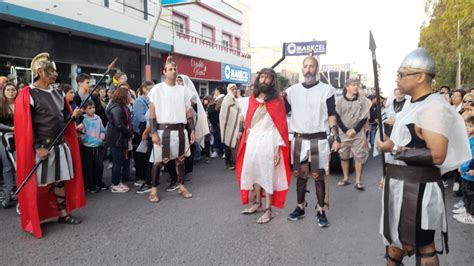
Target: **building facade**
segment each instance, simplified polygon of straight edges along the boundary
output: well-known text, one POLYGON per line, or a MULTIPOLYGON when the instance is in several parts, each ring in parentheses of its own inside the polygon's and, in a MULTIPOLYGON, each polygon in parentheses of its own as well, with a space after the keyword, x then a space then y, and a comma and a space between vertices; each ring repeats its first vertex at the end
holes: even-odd
MULTIPOLYGON (((31 82, 31 75, 29 69, 32 57, 41 52, 49 52, 52 58, 57 64, 60 82, 75 85, 75 77, 80 73, 87 73, 98 79, 115 56, 119 58, 115 71, 122 71, 128 74, 129 82, 136 89, 145 78, 144 43, 152 28, 159 5, 159 0, 120 0, 36 1, 5 0, 0 3, 0 24, 5 41, 0 42, 0 75, 9 75, 18 82, 22 81, 31 82)), ((163 7, 160 19, 150 44, 151 52, 152 79, 159 83, 162 76, 162 60, 171 54, 181 59, 180 68, 193 79, 202 94, 208 94, 217 86, 231 81, 222 73, 223 65, 229 65, 236 69, 250 69, 250 56, 241 52, 242 36, 241 11, 222 1, 212 1, 209 5, 197 0, 194 4, 163 7)), ((245 86, 250 81, 240 81, 245 86)))

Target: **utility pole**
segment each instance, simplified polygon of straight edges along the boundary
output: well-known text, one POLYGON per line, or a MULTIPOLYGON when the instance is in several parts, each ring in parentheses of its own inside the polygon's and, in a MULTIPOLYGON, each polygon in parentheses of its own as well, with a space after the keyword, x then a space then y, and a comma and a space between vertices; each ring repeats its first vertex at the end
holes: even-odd
POLYGON ((460 89, 461 87, 461 54, 460 35, 460 20, 458 20, 457 23, 457 36, 458 54, 458 61, 456 77, 456 89, 460 89))
POLYGON ((151 54, 150 45, 151 41, 153 38, 154 33, 162 13, 162 5, 161 0, 159 0, 157 4, 157 12, 153 26, 148 37, 145 41, 145 80, 151 80, 151 54))

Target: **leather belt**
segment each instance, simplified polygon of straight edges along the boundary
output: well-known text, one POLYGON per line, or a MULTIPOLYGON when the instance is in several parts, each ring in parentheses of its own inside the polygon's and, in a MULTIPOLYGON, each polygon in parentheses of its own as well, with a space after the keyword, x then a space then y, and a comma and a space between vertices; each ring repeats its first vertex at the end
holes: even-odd
POLYGON ((299 172, 301 166, 300 163, 301 145, 303 140, 310 140, 311 167, 311 172, 317 172, 319 168, 319 140, 328 138, 326 132, 308 133, 301 133, 295 132, 294 135, 295 140, 294 157, 293 165, 295 170, 299 172))
POLYGON ((163 124, 158 124, 158 129, 160 130, 164 130, 162 136, 162 159, 165 163, 169 161, 170 160, 170 156, 171 140, 170 131, 178 130, 179 145, 178 152, 178 157, 184 155, 185 151, 185 137, 184 132, 185 124, 167 124, 161 123, 163 124))
POLYGON ((158 124, 158 129, 161 130, 180 130, 184 129, 186 124, 182 124, 180 123, 176 124, 160 123, 162 124, 158 124))

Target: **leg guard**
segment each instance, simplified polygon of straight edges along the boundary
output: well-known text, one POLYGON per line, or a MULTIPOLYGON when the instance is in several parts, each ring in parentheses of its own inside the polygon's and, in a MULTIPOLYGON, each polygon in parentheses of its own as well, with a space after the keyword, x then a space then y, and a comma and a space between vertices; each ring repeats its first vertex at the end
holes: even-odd
POLYGON ((322 175, 317 175, 319 176, 315 178, 315 185, 316 191, 317 203, 320 207, 324 207, 326 203, 325 200, 326 195, 325 184, 324 179, 322 175))
POLYGON ((179 184, 184 185, 185 168, 184 161, 184 155, 183 158, 177 158, 175 161, 176 167, 176 171, 179 184))
POLYGON ((160 176, 162 164, 160 163, 154 163, 151 172, 152 181, 151 184, 152 187, 157 187, 159 183, 160 176))
POLYGON ((60 181, 53 184, 51 188, 56 198, 58 210, 61 211, 66 209, 66 204, 65 187, 64 189, 65 184, 64 181, 60 181))
POLYGON ((307 191, 307 187, 306 189, 308 179, 307 178, 299 177, 297 179, 297 203, 299 204, 303 204, 305 201, 305 195, 307 191))

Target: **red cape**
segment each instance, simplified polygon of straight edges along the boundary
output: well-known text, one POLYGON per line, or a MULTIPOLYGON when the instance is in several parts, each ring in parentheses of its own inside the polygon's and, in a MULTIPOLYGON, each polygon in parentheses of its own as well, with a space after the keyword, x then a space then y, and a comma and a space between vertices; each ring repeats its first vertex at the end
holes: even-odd
MULTIPOLYGON (((42 238, 42 233, 39 221, 58 216, 57 202, 54 194, 49 192, 49 186, 38 188, 36 174, 34 174, 25 185, 19 195, 19 202, 21 210, 21 219, 22 229, 27 232, 33 233, 35 238, 42 238)), ((30 108, 30 88, 26 87, 18 93, 15 103, 14 121, 17 168, 17 176, 16 181, 17 187, 21 184, 31 170, 35 165, 35 152, 33 148, 33 132, 30 108)), ((74 209, 84 207, 86 202, 84 189, 79 147, 75 127, 75 123, 71 123, 65 132, 65 141, 69 146, 73 160, 74 178, 65 182, 67 211, 70 212, 74 209)), ((70 111, 70 106, 66 103, 70 111)))
MULTIPOLYGON (((280 96, 279 98, 265 103, 265 107, 276 127, 286 146, 280 147, 281 151, 282 159, 281 163, 284 163, 287 178, 288 186, 289 187, 291 183, 291 178, 289 156, 289 152, 288 128, 287 124, 285 106, 282 98, 280 96)), ((249 99, 249 104, 245 120, 244 131, 242 136, 237 156, 236 169, 237 180, 240 188, 241 182, 241 176, 246 146, 247 132, 254 114, 260 104, 253 95, 249 99)), ((272 199, 272 205, 278 208, 283 208, 288 190, 284 190, 282 191, 274 191, 272 199)), ((240 190, 242 204, 248 204, 249 190, 240 190)))

